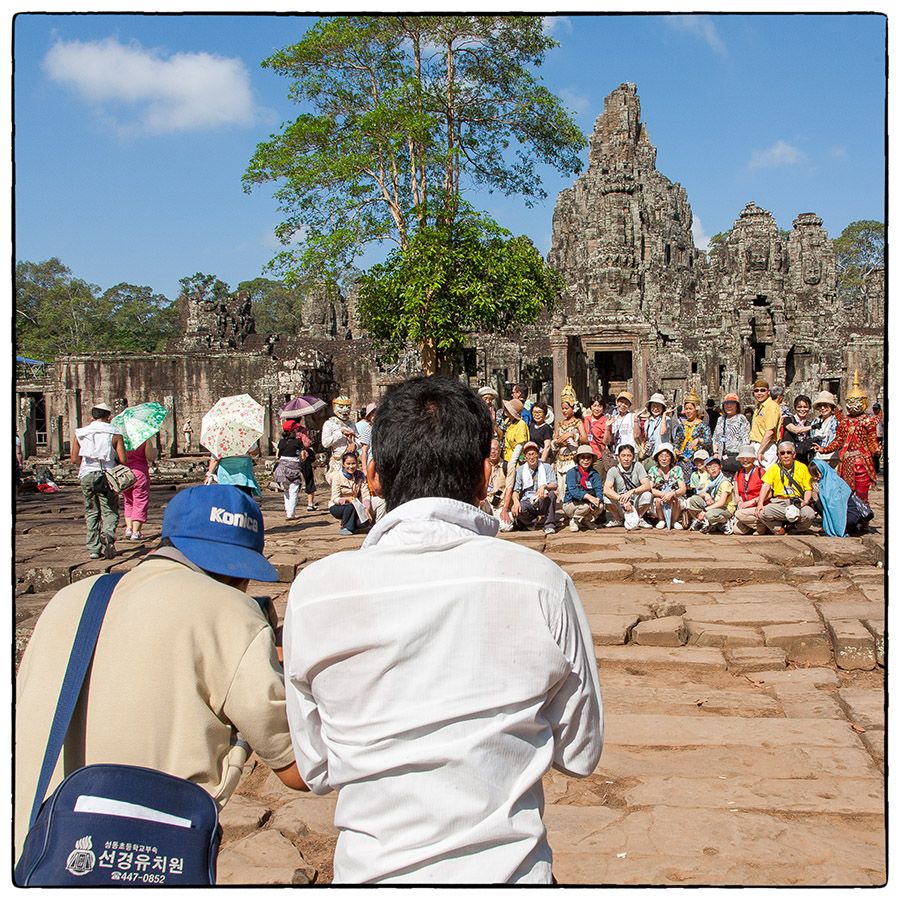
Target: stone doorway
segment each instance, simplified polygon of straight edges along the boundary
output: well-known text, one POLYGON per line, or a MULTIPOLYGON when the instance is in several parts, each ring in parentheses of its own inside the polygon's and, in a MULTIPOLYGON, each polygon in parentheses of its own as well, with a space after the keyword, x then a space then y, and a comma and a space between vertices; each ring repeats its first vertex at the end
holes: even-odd
POLYGON ((593 371, 589 386, 591 395, 597 394, 603 397, 605 401, 614 400, 616 394, 624 390, 631 390, 633 375, 633 353, 629 350, 611 350, 607 351, 595 351, 593 355, 593 371))

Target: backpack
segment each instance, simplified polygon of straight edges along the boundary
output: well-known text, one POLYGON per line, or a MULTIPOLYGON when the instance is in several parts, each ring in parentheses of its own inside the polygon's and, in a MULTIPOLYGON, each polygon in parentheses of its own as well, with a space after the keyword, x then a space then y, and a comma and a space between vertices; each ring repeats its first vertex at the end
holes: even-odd
POLYGON ((221 832, 218 822, 218 807, 210 795, 196 784, 163 772, 137 766, 103 763, 84 766, 69 774, 48 799, 44 799, 89 669, 107 605, 121 574, 101 576, 92 587, 81 616, 60 693, 38 781, 23 852, 15 868, 14 879, 16 886, 170 886, 215 884, 215 866, 221 832))

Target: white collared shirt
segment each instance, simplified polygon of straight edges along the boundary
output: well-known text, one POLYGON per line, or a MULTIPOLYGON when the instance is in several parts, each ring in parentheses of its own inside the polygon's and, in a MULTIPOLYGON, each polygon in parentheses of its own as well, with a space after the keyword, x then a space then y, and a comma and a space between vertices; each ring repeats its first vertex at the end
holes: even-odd
POLYGON ((586 776, 595 770, 602 748, 602 703, 590 629, 572 580, 555 563, 529 548, 496 539, 497 520, 460 501, 425 497, 401 505, 376 524, 360 550, 333 554, 303 569, 291 587, 284 632, 287 707, 295 753, 304 780, 316 794, 339 789, 334 823, 340 830, 335 856, 335 882, 456 883, 549 883, 551 854, 542 820, 542 776, 553 766, 568 774, 586 776))

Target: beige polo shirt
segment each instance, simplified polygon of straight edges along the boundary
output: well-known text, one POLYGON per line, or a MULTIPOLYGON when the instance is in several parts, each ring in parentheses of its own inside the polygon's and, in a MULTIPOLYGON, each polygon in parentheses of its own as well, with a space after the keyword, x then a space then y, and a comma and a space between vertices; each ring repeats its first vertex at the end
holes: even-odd
MULTIPOLYGON (((113 762, 157 769, 193 781, 223 804, 236 783, 228 761, 236 729, 265 762, 276 770, 295 762, 286 718, 283 674, 276 653, 273 633, 257 604, 249 596, 171 559, 152 557, 122 577, 106 612, 89 678, 86 718, 83 703, 76 711, 48 793, 70 772, 86 763, 113 762)), ((88 578, 59 590, 43 611, 24 655, 16 683, 15 788, 16 857, 20 854, 58 695, 83 607, 95 578, 88 578)))

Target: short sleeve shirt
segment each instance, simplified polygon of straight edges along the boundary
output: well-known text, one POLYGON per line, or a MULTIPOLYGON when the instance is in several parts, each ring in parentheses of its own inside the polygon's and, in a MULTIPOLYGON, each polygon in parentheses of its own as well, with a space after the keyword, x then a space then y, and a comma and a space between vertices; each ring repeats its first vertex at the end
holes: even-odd
POLYGON ((767 431, 772 430, 776 437, 782 415, 781 407, 772 398, 767 398, 762 404, 757 406, 753 413, 749 438, 751 442, 760 443, 767 431))
MULTIPOLYGON (((619 466, 615 466, 608 471, 606 478, 605 485, 611 485, 617 494, 622 494, 626 489, 631 490, 626 484, 619 466)), ((643 466, 640 462, 635 462, 630 471, 625 473, 636 488, 642 482, 648 480, 647 473, 643 466)))
POLYGON ((786 477, 786 471, 777 463, 770 466, 766 471, 763 477, 763 481, 771 486, 774 497, 802 498, 803 493, 811 489, 811 477, 807 466, 795 461, 791 475, 796 484, 792 484, 790 478, 786 477))

